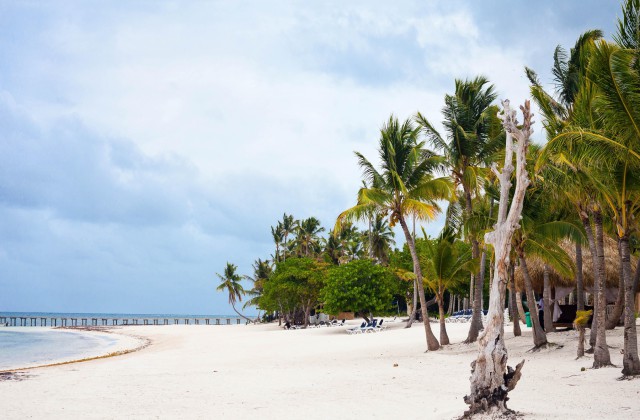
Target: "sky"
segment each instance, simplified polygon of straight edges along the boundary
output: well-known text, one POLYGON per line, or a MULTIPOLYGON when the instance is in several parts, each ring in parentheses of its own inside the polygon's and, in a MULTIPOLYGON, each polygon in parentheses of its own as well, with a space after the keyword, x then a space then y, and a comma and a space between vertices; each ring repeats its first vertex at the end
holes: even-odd
MULTIPOLYGON (((341 211, 354 205, 362 177, 353 152, 358 150, 375 162, 379 129, 391 114, 405 120, 420 111, 439 128, 444 95, 453 91, 455 80, 484 75, 495 85, 500 97, 519 104, 529 97, 523 66, 533 67, 552 90, 550 69, 555 45, 570 47, 585 29, 600 28, 610 39, 621 4, 614 0, 512 1, 178 1, 0 1, 0 311, 232 314, 225 294, 214 291, 226 262, 237 264, 239 273, 250 275, 255 258, 269 259, 274 250, 270 229, 287 212, 299 219, 315 216, 329 229, 341 211)), ((443 226, 441 218, 425 226, 433 235, 443 226)), ((543 143, 539 122, 533 140, 543 143)))

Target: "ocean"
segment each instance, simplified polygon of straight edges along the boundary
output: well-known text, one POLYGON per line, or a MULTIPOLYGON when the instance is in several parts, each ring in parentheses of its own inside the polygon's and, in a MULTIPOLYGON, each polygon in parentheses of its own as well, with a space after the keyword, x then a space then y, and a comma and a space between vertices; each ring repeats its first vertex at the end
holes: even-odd
POLYGON ((114 347, 118 340, 106 334, 88 334, 82 331, 74 331, 46 328, 41 327, 50 327, 148 325, 231 325, 242 324, 244 320, 237 316, 223 315, 163 314, 75 313, 27 312, 0 312, 0 371, 15 368, 42 365, 63 360, 96 356, 110 353, 110 348, 114 347))
POLYGON ((36 328, 32 329, 22 328, 0 328, 0 371, 13 368, 42 365, 62 360, 71 360, 75 358, 100 355, 109 353, 109 349, 117 344, 118 340, 105 334, 99 335, 81 332, 36 328))

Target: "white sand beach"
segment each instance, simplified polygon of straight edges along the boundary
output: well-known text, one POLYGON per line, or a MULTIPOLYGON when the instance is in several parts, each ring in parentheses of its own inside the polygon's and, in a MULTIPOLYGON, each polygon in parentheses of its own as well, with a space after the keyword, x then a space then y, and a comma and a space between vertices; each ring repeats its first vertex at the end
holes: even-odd
MULTIPOLYGON (((0 381, 0 403, 3 419, 46 418, 125 418, 238 419, 355 418, 450 419, 461 415, 466 408, 462 398, 469 390, 469 365, 475 356, 477 345, 452 344, 437 352, 425 353, 424 330, 419 323, 409 330, 397 321, 384 332, 350 336, 340 327, 285 331, 275 324, 240 326, 143 326, 112 328, 113 332, 148 338, 152 343, 141 350, 120 356, 77 363, 23 370, 13 379, 0 381)), ((522 379, 510 396, 509 406, 529 419, 637 419, 640 412, 640 387, 637 381, 618 381, 620 367, 590 370, 591 357, 575 360, 575 331, 551 334, 550 340, 565 347, 528 354, 531 343, 530 331, 525 327, 523 337, 514 338, 507 326, 507 341, 511 366, 524 357, 526 361, 522 379)), ((613 362, 621 365, 622 328, 607 333, 613 362)), ((451 342, 461 342, 466 336, 468 324, 449 324, 451 342)))

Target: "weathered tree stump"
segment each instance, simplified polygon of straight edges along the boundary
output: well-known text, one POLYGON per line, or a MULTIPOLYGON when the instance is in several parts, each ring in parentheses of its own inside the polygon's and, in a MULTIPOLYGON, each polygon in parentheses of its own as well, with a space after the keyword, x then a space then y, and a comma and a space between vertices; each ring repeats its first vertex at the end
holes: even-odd
POLYGON ((497 221, 493 231, 485 234, 485 243, 493 245, 495 253, 493 280, 491 284, 488 318, 485 329, 479 338, 479 352, 477 358, 472 364, 471 386, 470 394, 464 397, 464 401, 469 405, 469 410, 465 412, 465 417, 480 413, 497 415, 514 414, 507 407, 508 393, 515 388, 520 378, 524 360, 517 364, 515 369, 507 366, 508 356, 504 341, 504 306, 506 286, 509 281, 509 258, 513 233, 519 226, 525 194, 529 181, 526 169, 526 156, 532 124, 529 100, 521 108, 524 120, 520 128, 516 118, 516 111, 512 110, 507 99, 503 104, 503 111, 499 115, 506 133, 505 161, 500 173, 495 164, 492 168, 500 183, 500 198, 497 221), (516 163, 516 187, 510 204, 511 177, 514 171, 513 160, 514 152, 516 163))

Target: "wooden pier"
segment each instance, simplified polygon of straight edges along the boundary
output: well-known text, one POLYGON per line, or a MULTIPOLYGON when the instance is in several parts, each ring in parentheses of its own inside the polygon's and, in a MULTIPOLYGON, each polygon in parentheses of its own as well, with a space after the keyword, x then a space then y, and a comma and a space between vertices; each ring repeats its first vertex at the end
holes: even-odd
POLYGON ((6 316, 0 316, 0 326, 13 327, 33 327, 37 326, 48 327, 69 327, 108 326, 151 325, 158 326, 163 325, 167 326, 172 324, 172 320, 174 325, 240 325, 242 322, 240 318, 209 318, 205 317, 189 318, 101 318, 54 317, 30 316, 6 316))

